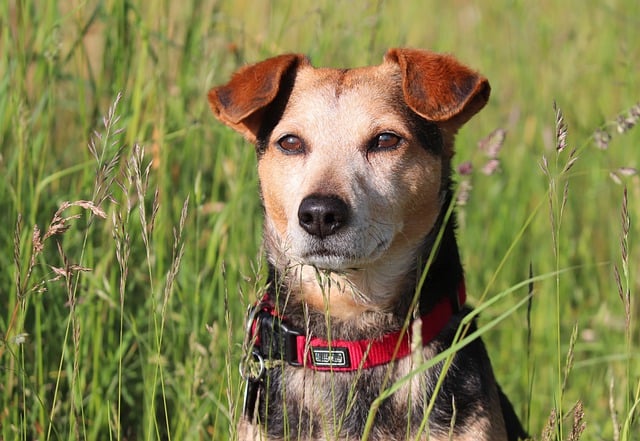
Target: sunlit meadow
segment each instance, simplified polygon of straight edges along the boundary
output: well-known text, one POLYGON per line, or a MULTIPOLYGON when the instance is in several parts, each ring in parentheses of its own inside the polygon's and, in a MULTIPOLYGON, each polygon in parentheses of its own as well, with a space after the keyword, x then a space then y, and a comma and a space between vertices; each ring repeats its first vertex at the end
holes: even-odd
POLYGON ((456 163, 460 224, 458 232, 471 304, 483 307, 480 322, 497 377, 533 437, 546 440, 640 440, 639 269, 640 163, 640 3, 636 1, 444 2, 429 1, 65 0, 7 0, 0 3, 0 353, 0 440, 149 440, 234 439, 242 389, 238 373, 245 307, 260 295, 265 273, 260 251, 261 214, 253 148, 213 119, 205 97, 209 88, 225 81, 238 66, 284 52, 307 53, 316 65, 357 66, 379 62, 388 47, 409 46, 449 52, 488 77, 493 88, 490 103, 458 135, 456 163))

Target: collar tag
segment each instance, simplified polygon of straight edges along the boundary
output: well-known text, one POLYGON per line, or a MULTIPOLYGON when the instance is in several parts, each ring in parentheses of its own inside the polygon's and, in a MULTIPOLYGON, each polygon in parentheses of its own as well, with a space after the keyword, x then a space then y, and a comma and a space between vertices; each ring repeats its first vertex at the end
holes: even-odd
POLYGON ((313 365, 319 367, 324 367, 347 368, 351 367, 349 352, 347 348, 339 347, 310 347, 313 365))

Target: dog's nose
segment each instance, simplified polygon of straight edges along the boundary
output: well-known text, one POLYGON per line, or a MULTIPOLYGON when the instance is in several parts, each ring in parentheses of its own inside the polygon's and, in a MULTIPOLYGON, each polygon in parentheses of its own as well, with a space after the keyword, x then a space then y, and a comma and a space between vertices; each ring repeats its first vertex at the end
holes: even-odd
POLYGON ((347 223, 349 216, 349 207, 341 198, 334 196, 311 195, 303 199, 299 207, 298 213, 299 223, 302 228, 310 234, 322 238, 333 234, 347 223))

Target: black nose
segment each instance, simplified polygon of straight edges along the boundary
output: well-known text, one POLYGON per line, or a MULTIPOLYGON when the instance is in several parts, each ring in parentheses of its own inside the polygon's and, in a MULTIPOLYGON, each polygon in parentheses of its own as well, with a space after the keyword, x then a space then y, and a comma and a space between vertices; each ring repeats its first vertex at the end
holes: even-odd
POLYGON ((349 216, 349 207, 341 198, 334 196, 311 195, 305 198, 300 204, 298 212, 299 224, 309 234, 323 238, 334 233, 347 223, 349 216))

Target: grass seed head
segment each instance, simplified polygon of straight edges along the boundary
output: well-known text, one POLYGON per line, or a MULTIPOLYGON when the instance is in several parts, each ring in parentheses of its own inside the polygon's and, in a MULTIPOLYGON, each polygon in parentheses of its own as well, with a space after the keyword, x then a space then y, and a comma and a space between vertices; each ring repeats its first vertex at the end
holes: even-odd
POLYGON ((567 134, 568 130, 564 118, 563 113, 554 100, 554 109, 556 113, 556 148, 558 152, 562 152, 567 146, 567 134))

